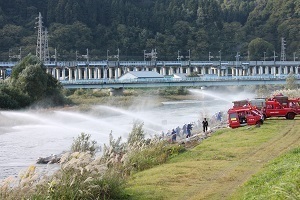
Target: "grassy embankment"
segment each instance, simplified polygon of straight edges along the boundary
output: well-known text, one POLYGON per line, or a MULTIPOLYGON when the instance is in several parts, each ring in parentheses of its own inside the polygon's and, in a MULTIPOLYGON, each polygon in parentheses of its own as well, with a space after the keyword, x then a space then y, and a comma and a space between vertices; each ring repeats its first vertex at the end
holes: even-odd
POLYGON ((300 161, 299 157, 300 137, 300 119, 298 116, 295 120, 275 119, 269 119, 259 128, 253 127, 244 127, 236 129, 225 129, 217 131, 213 136, 205 140, 199 145, 192 149, 172 159, 166 164, 135 174, 127 184, 126 190, 133 199, 230 199, 285 199, 291 195, 289 191, 299 196, 300 191, 299 186, 300 161), (285 155, 284 157, 276 158, 281 155, 285 155), (291 150, 290 154, 284 154, 291 150))
POLYGON ((197 97, 188 93, 187 88, 179 87, 172 88, 163 88, 165 89, 160 88, 132 89, 128 89, 124 90, 124 95, 120 96, 110 96, 109 91, 104 89, 102 90, 90 90, 92 89, 85 90, 81 89, 75 90, 65 90, 65 95, 73 105, 79 105, 81 110, 89 109, 91 105, 100 105, 98 104, 104 105, 121 107, 125 107, 127 108, 133 105, 140 105, 146 107, 146 106, 155 107, 159 106, 163 101, 172 100, 180 100, 193 99, 197 98, 197 97))

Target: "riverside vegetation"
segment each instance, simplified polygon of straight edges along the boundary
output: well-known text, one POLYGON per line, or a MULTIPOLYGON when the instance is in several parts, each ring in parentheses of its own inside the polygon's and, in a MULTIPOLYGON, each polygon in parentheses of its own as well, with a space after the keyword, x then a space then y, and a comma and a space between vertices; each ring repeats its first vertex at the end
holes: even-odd
POLYGON ((145 138, 142 122, 136 122, 126 142, 121 142, 121 138, 114 139, 111 133, 109 144, 103 147, 102 156, 97 155, 97 141, 91 141, 90 135, 83 133, 74 140, 70 152, 62 156, 59 170, 53 174, 41 175, 34 166, 30 166, 27 171, 20 175, 20 179, 7 178, 0 186, 0 199, 146 199, 265 199, 300 199, 299 176, 300 153, 299 116, 295 120, 275 119, 267 119, 261 128, 253 127, 243 127, 236 129, 220 129, 215 132, 207 139, 188 148, 182 144, 171 144, 156 137, 150 140, 145 138))

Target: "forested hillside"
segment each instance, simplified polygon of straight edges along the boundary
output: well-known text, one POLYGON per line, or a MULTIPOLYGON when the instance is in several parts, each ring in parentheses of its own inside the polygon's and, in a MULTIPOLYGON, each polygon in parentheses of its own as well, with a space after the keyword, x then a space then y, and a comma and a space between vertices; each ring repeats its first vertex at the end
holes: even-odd
POLYGON ((116 54, 119 48, 120 60, 142 60, 144 51, 149 52, 153 49, 157 50, 159 60, 176 60, 179 52, 185 60, 190 52, 192 60, 208 60, 209 52, 211 52, 212 60, 219 60, 219 55, 224 60, 235 60, 235 56, 238 51, 242 60, 250 59, 255 60, 262 60, 265 52, 266 60, 273 60, 273 52, 275 51, 279 61, 281 46, 281 37, 285 39, 286 46, 287 60, 293 60, 294 55, 300 57, 300 0, 156 0, 20 0, 0 0, 0 61, 7 61, 11 57, 20 53, 24 56, 31 52, 35 54, 37 35, 36 24, 39 11, 43 17, 44 26, 48 28, 50 53, 54 55, 54 48, 58 49, 58 60, 75 60, 77 50, 79 55, 86 54, 88 48, 91 60, 106 60, 107 54, 112 55, 116 54))

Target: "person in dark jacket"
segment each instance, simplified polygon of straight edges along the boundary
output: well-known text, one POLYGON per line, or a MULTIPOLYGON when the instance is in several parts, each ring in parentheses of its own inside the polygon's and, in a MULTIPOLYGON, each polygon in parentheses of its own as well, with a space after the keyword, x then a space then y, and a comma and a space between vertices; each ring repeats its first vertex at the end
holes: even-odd
POLYGON ((190 122, 187 126, 187 137, 186 135, 187 138, 191 137, 192 124, 190 122))
POLYGON ((205 117, 204 120, 202 122, 203 128, 203 132, 206 133, 208 128, 208 122, 205 117))
POLYGON ((177 135, 175 130, 173 129, 171 134, 172 140, 172 142, 176 142, 176 139, 177 135))

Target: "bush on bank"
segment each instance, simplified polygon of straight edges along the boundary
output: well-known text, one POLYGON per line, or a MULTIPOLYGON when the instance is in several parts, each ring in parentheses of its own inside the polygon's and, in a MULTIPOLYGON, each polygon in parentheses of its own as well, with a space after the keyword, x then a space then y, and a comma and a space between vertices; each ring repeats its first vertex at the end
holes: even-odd
POLYGON ((11 77, 7 79, 1 84, 0 91, 0 95, 1 99, 0 108, 5 109, 16 109, 25 108, 34 104, 37 106, 49 107, 53 106, 62 105, 66 102, 65 98, 62 94, 62 87, 58 80, 57 80, 51 75, 46 73, 42 63, 37 57, 32 55, 28 55, 19 63, 12 69, 12 73, 11 77))

